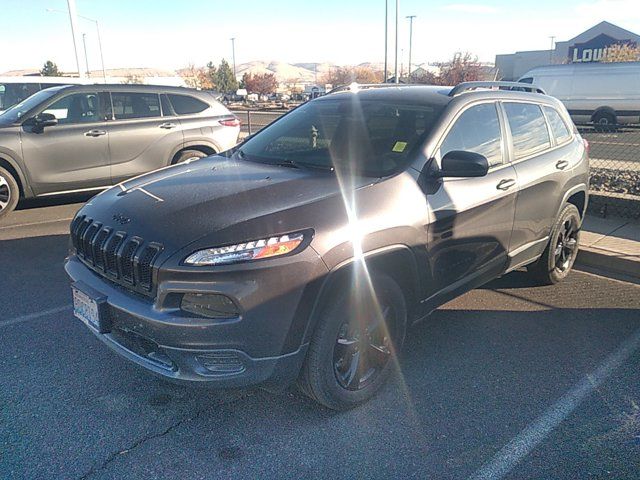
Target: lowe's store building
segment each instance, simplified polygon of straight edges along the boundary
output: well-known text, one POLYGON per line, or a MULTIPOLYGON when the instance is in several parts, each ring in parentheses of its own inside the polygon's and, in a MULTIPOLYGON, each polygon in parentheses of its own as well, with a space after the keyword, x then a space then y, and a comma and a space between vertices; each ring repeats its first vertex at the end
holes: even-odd
POLYGON ((600 62, 606 48, 616 44, 628 44, 635 46, 640 45, 640 36, 636 34, 605 21, 604 21, 568 41, 556 42, 554 50, 523 51, 512 54, 502 54, 496 56, 495 65, 498 71, 498 78, 509 81, 516 81, 525 73, 535 67, 553 64, 600 62))

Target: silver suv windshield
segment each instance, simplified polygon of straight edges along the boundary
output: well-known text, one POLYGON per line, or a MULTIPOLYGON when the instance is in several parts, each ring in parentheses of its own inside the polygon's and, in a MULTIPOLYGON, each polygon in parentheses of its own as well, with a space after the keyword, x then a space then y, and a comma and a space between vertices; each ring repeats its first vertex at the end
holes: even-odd
POLYGON ((240 158, 257 162, 336 170, 366 176, 382 177, 404 168, 411 159, 412 152, 421 145, 426 136, 432 129, 443 107, 438 105, 422 105, 394 100, 360 100, 357 95, 344 94, 340 98, 324 99, 310 102, 291 112, 244 143, 237 154, 240 158))
POLYGON ((62 87, 54 87, 48 89, 42 90, 34 94, 0 114, 0 123, 5 124, 12 124, 18 122, 24 115, 26 113, 51 97, 57 93, 62 87))

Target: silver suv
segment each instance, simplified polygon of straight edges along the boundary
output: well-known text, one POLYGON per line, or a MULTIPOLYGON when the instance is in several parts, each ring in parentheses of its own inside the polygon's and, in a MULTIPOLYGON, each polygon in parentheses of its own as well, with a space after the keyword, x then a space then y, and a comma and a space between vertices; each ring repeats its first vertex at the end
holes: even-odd
POLYGON ((240 121, 209 93, 177 87, 134 85, 74 85, 54 87, 40 91, 0 115, 0 217, 14 209, 20 197, 26 198, 82 191, 99 190, 132 177, 158 168, 228 150, 237 143, 240 121))

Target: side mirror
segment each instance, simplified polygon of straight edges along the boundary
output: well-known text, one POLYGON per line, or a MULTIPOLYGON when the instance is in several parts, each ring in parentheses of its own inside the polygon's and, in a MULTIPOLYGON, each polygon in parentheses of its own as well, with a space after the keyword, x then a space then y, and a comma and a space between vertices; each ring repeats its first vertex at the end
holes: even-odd
POLYGON ((486 157, 478 153, 467 151, 450 151, 441 159, 441 169, 434 174, 439 178, 446 177, 482 177, 487 175, 489 168, 488 161, 486 157))
POLYGON ((44 112, 35 116, 31 122, 30 122, 33 126, 34 131, 41 132, 47 127, 54 126, 58 124, 58 119, 53 114, 44 112))

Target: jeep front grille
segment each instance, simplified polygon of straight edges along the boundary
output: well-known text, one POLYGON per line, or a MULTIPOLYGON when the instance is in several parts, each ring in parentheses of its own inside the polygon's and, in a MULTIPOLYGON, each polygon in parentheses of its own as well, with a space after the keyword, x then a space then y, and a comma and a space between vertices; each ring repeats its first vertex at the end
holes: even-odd
POLYGON ((129 289, 150 296, 154 289, 153 280, 153 270, 154 262, 164 248, 161 244, 153 242, 146 242, 141 238, 111 228, 84 216, 78 216, 71 224, 71 238, 78 257, 83 263, 102 276, 129 289))

